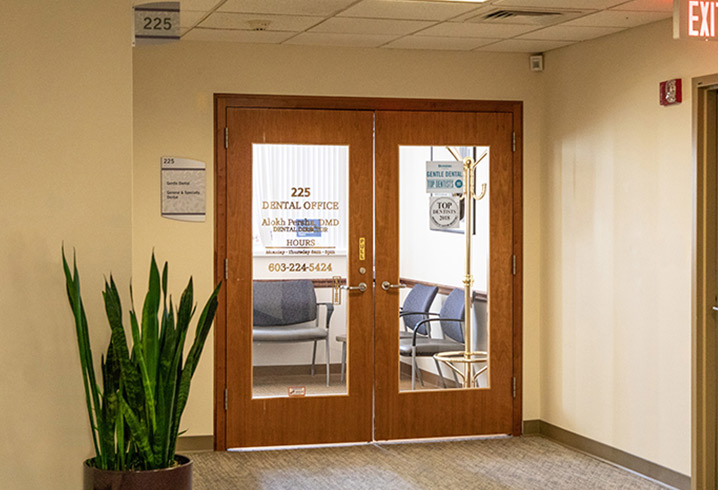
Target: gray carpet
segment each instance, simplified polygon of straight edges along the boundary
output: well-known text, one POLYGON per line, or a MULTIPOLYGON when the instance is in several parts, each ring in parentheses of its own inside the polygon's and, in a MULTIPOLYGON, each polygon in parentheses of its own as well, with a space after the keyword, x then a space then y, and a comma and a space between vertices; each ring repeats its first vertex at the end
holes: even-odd
POLYGON ((539 436, 425 443, 383 444, 269 451, 233 452, 199 452, 189 453, 194 462, 194 490, 255 489, 319 490, 326 489, 464 489, 515 490, 608 489, 644 490, 668 488, 636 475, 572 450, 539 436))

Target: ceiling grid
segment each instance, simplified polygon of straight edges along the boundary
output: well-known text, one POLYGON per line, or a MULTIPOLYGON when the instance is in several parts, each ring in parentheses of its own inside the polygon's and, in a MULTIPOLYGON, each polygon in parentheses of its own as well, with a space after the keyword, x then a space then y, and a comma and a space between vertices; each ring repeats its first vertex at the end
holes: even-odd
POLYGON ((186 41, 221 41, 245 43, 347 46, 380 48, 538 53, 611 34, 637 26, 662 20, 672 16, 673 0, 487 0, 483 2, 450 0, 181 0, 181 40, 186 41))

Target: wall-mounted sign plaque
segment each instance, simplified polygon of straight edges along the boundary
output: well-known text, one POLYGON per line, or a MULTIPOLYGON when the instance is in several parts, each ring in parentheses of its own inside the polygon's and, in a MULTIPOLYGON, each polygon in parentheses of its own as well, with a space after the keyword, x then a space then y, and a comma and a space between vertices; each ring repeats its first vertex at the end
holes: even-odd
POLYGON ((204 221, 206 213, 206 185, 205 162, 182 158, 165 156, 161 158, 162 190, 162 216, 166 218, 184 221, 204 221))

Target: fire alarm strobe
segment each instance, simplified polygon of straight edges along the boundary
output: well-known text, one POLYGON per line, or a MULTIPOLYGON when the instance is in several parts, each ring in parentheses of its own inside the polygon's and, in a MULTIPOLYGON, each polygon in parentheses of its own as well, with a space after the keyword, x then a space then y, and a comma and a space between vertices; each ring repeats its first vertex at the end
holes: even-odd
POLYGON ((682 102, 682 82, 680 78, 665 81, 660 83, 660 98, 659 100, 660 104, 665 106, 670 105, 677 104, 682 102))

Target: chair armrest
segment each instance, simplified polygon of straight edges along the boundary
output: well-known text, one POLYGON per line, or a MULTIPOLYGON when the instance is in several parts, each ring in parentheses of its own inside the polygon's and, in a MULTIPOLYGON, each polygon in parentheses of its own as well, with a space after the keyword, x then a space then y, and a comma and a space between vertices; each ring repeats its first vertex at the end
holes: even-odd
POLYGON ((412 345, 416 347, 416 340, 418 331, 420 327, 425 324, 427 325, 427 336, 430 336, 430 326, 431 322, 440 321, 453 321, 463 323, 464 319, 459 319, 439 317, 440 318, 432 318, 421 321, 415 326, 412 339, 412 345))
POLYGON ((330 302, 320 302, 316 304, 318 305, 316 306, 324 306, 327 308, 326 317, 325 328, 329 329, 330 321, 332 314, 333 316, 334 308, 334 304, 330 302))
POLYGON ((440 314, 435 312, 415 311, 402 311, 404 310, 400 311, 400 317, 408 315, 422 315, 433 316, 437 316, 440 314))
MULTIPOLYGON (((400 318, 406 316, 421 315, 425 317, 432 316, 437 316, 440 314, 435 312, 415 311, 408 311, 400 310, 400 315, 399 313, 400 318)), ((404 330, 406 331, 410 331, 405 322, 404 323, 404 330)))

